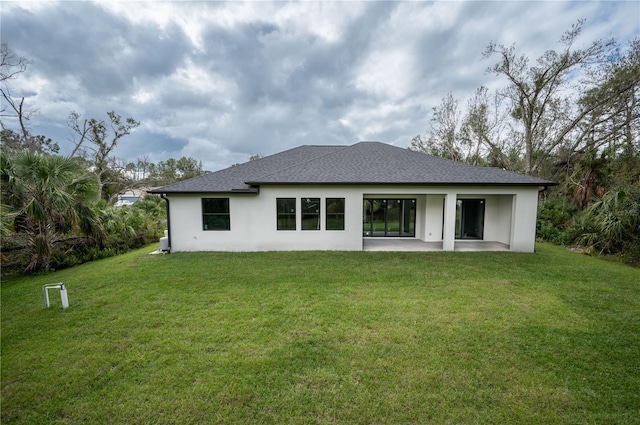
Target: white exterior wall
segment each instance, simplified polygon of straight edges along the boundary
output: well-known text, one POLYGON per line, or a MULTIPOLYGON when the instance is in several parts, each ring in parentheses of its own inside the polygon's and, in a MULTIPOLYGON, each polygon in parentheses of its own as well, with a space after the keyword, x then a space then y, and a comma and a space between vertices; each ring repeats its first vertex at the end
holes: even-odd
POLYGON ((424 236, 422 239, 429 242, 442 241, 443 229, 444 196, 445 195, 426 195, 426 209, 424 210, 423 219, 420 221, 426 223, 426 231, 424 236))
POLYGON ((512 251, 525 252, 533 252, 535 248, 536 222, 537 214, 537 202, 538 200, 537 191, 532 191, 526 192, 524 191, 513 196, 512 207, 513 214, 510 248, 512 251))
POLYGON ((442 241, 444 250, 452 250, 454 246, 455 202, 458 198, 486 198, 484 240, 501 242, 510 245, 511 250, 529 252, 534 251, 538 192, 537 187, 507 187, 399 186, 364 186, 330 185, 298 186, 262 186, 259 194, 210 194, 186 195, 169 194, 171 226, 171 251, 257 251, 280 250, 362 250, 362 201, 364 197, 397 198, 416 198, 416 238, 427 241, 442 241), (231 231, 203 231, 202 226, 202 213, 201 198, 229 198, 231 231), (277 231, 276 198, 296 198, 296 231, 277 231), (301 197, 321 198, 320 218, 321 230, 301 230, 301 197), (345 231, 326 230, 326 198, 345 198, 345 231), (447 202, 445 212, 448 216, 443 217, 443 202, 447 202), (445 237, 443 242, 443 223, 445 237))
MULTIPOLYGON (((495 240, 499 242, 511 245, 512 213, 513 195, 498 195, 496 201, 497 206, 496 211, 496 218, 499 225, 496 227, 495 240)), ((537 212, 537 190, 535 195, 536 203, 535 201, 536 214, 537 212)))
POLYGON ((511 244, 512 212, 512 203, 513 195, 477 195, 461 194, 456 198, 461 199, 485 199, 484 232, 484 240, 500 242, 509 245, 511 244))
POLYGON ((284 186, 262 188, 258 194, 170 195, 171 237, 171 251, 258 251, 281 250, 362 250, 362 199, 361 192, 354 189, 335 187, 316 187, 284 186), (229 198, 230 224, 231 231, 207 230, 202 229, 202 215, 201 198, 229 198), (321 198, 320 225, 321 230, 301 230, 301 198, 321 198), (276 198, 296 198, 296 230, 277 230, 276 198), (326 198, 345 198, 345 230, 326 230, 326 198))

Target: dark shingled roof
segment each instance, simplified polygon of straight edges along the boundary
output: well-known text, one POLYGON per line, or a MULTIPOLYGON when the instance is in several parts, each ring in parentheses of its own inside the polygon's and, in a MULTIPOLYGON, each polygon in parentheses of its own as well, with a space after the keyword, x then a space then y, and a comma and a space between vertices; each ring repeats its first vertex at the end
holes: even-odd
POLYGON ((361 142, 351 146, 303 146, 164 187, 155 189, 153 193, 205 193, 228 192, 256 192, 258 186, 265 184, 406 184, 439 185, 515 185, 544 186, 555 185, 553 182, 500 169, 487 167, 477 167, 377 142, 361 142))

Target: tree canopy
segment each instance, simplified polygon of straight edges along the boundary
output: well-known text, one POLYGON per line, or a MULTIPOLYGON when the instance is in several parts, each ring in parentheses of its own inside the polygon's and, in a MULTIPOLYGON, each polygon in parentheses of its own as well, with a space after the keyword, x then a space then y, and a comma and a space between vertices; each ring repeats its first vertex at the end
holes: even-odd
POLYGON ((640 195, 640 40, 636 39, 623 46, 615 39, 597 40, 583 47, 577 47, 585 23, 581 19, 560 37, 559 49, 547 51, 535 59, 518 52, 516 46, 490 42, 483 54, 487 60, 497 59, 486 71, 505 82, 506 86, 493 92, 482 86, 469 98, 464 109, 452 93, 447 93, 440 104, 433 108, 428 135, 414 137, 408 148, 475 165, 498 167, 558 181, 559 187, 546 191, 540 211, 539 236, 555 242, 583 244, 603 252, 628 254, 640 263, 640 238, 638 222, 629 218, 636 212, 640 195), (596 234, 609 235, 608 239, 596 238, 596 234))

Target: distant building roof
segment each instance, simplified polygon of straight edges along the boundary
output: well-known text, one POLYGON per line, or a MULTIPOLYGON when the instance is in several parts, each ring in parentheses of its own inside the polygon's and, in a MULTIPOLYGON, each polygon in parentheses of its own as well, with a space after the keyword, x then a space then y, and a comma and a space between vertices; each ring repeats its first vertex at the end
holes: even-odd
POLYGON ((153 190, 151 193, 209 193, 232 192, 257 192, 260 185, 271 184, 387 184, 448 185, 511 185, 544 186, 554 185, 554 182, 496 168, 473 166, 377 142, 361 142, 350 146, 302 146, 256 160, 153 190))

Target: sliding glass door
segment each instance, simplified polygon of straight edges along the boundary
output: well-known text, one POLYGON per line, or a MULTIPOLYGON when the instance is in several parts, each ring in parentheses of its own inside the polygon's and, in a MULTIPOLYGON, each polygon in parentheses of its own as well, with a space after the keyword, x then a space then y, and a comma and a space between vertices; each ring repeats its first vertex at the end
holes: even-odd
POLYGON ((485 201, 482 199, 458 199, 456 207, 456 239, 483 239, 484 227, 485 201))
POLYGON ((363 235, 370 237, 415 237, 415 229, 416 199, 389 199, 365 198, 363 204, 363 235))

